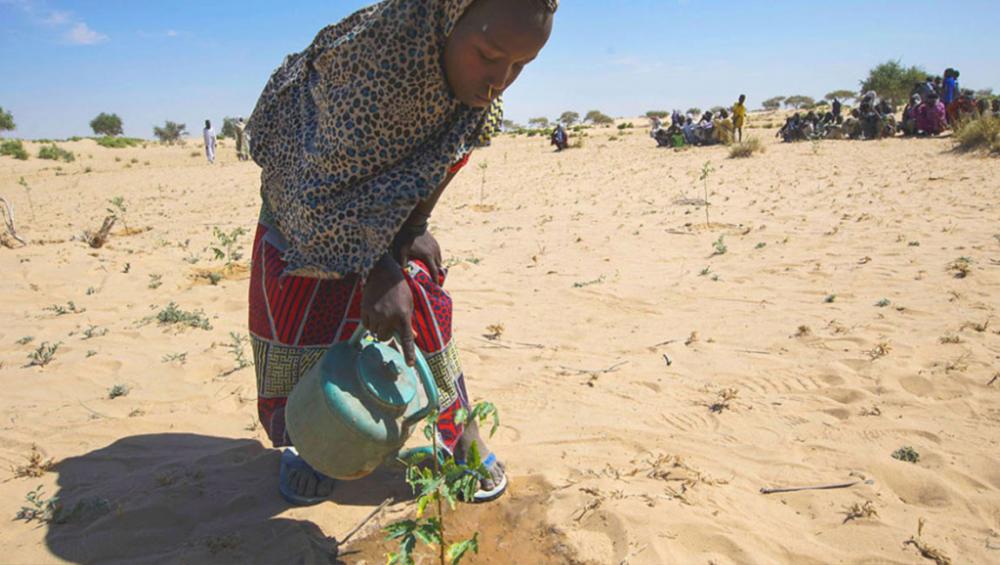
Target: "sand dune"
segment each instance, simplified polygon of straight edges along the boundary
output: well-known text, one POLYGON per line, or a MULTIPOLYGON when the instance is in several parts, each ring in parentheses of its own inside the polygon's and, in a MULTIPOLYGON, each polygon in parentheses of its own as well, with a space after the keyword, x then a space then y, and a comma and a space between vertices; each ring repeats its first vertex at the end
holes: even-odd
MULTIPOLYGON (((619 563, 928 563, 908 541, 924 519, 920 540, 962 564, 1000 561, 1000 210, 997 160, 953 154, 948 139, 777 144, 772 129, 748 130, 766 141, 767 153, 743 160, 728 160, 726 148, 658 150, 643 130, 593 129, 580 148, 555 155, 541 138, 501 138, 475 154, 437 211, 433 226, 449 263, 457 333, 473 397, 497 403, 504 423, 494 442, 515 480, 511 495, 491 511, 463 510, 488 536, 480 563, 528 561, 619 563), (802 486, 861 481, 852 488, 763 495, 760 488, 802 486), (701 169, 708 160, 711 226, 705 226, 701 169), (870 502, 878 515, 849 518, 849 507, 870 502), (890 456, 904 446, 920 453, 916 464, 890 456), (949 265, 963 256, 970 261, 963 279, 949 265), (499 341, 481 337, 493 323, 504 326, 499 341)), ((0 527, 3 562, 329 562, 337 553, 344 562, 380 563, 377 526, 411 511, 404 485, 392 469, 338 490, 334 502, 309 509, 288 508, 276 494, 277 456, 256 424, 253 368, 237 369, 229 332, 246 332, 246 274, 237 269, 214 285, 201 274, 223 267, 211 252, 215 229, 254 228, 258 206, 258 168, 236 160, 231 140, 215 166, 207 165, 198 145, 107 150, 85 140, 60 144, 78 155, 74 163, 0 158, 0 195, 14 202, 25 249, 1 249, 0 382, 3 386, 0 462, 12 469, 24 465, 33 445, 56 464, 39 477, 7 477, 0 485, 0 516, 13 518, 36 486, 78 512, 69 523, 45 525, 7 520, 0 527), (120 224, 103 250, 72 239, 99 226, 114 196, 125 197, 128 235, 120 224), (203 310, 212 329, 164 326, 154 319, 171 301, 184 311, 203 310), (344 547, 336 542, 389 495, 400 500, 344 547), (60 344, 49 364, 28 368, 28 356, 44 342, 60 344), (108 398, 114 385, 128 386, 128 395, 108 398)))

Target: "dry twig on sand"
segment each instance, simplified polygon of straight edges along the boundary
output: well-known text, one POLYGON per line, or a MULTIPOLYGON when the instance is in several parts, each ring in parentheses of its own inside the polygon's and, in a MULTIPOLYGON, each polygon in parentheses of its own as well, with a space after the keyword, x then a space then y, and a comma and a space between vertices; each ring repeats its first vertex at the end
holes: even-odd
POLYGON ((391 497, 385 500, 362 520, 340 540, 338 541, 338 545, 344 545, 359 531, 369 522, 384 510, 389 505, 391 504, 396 500, 391 497))
POLYGON ((938 565, 951 565, 952 563, 949 557, 938 549, 927 544, 917 537, 911 537, 910 539, 904 542, 904 545, 913 545, 920 553, 925 558, 933 561, 938 565))
POLYGON ((84 233, 84 240, 93 248, 97 249, 102 247, 106 242, 112 228, 117 220, 116 216, 112 215, 105 218, 100 229, 96 232, 86 231, 84 233))
POLYGON ((827 490, 849 488, 861 484, 874 484, 874 480, 858 481, 810 486, 774 488, 761 488, 759 493, 766 494, 785 493, 812 490, 827 490))
MULTIPOLYGON (((2 204, 2 209, 4 213, 4 224, 11 237, 23 246, 27 245, 26 241, 19 237, 16 232, 13 206, 8 203, 6 199, 0 197, 0 204, 2 204)), ((5 246, 9 247, 13 247, 7 239, 5 234, 0 239, 5 246)))

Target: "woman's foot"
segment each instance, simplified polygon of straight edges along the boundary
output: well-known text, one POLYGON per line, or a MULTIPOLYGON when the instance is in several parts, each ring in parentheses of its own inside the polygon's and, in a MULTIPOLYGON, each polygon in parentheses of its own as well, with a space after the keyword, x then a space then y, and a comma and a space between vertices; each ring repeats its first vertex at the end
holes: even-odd
POLYGON ((296 505, 305 506, 317 504, 327 499, 333 491, 335 480, 316 471, 298 455, 294 448, 288 448, 282 453, 279 477, 279 490, 283 497, 289 502, 296 505))
POLYGON ((480 489, 484 492, 492 492, 506 485, 505 464, 495 457, 483 439, 477 421, 470 421, 466 426, 463 434, 457 443, 454 454, 456 461, 466 461, 468 452, 475 441, 481 460, 487 464, 488 475, 480 480, 480 489), (488 462, 492 455, 493 463, 488 462))

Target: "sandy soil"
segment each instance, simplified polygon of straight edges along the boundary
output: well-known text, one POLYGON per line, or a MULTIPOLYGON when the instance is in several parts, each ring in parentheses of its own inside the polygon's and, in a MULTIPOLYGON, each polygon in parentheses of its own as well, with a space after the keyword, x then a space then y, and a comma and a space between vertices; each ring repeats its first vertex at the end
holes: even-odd
MULTIPOLYGON (((502 563, 517 544, 559 548, 549 558, 609 563, 929 563, 908 540, 917 539, 962 564, 1000 561, 1000 221, 998 161, 951 153, 948 139, 775 144, 772 128, 747 130, 767 142, 767 153, 743 160, 728 160, 726 149, 657 150, 644 131, 590 130, 582 148, 555 155, 541 138, 502 138, 475 155, 442 202, 433 226, 450 264, 457 333, 473 397, 498 404, 504 423, 494 442, 516 482, 495 512, 465 512, 483 530, 525 532, 484 542, 484 562, 502 563), (763 495, 760 488, 817 485, 861 480, 851 488, 763 495), (711 225, 706 227, 701 170, 708 161, 711 225), (891 457, 904 446, 920 453, 916 464, 891 457), (851 518, 850 507, 869 504, 876 514, 851 518), (967 275, 957 279, 953 261, 968 257, 967 275), (482 337, 494 323, 504 326, 499 341, 482 337), (516 517, 538 517, 522 528, 516 517)), ((334 502, 308 509, 288 508, 276 494, 277 455, 256 423, 253 368, 236 369, 230 332, 246 333, 246 275, 238 269, 214 285, 200 274, 223 266, 212 256, 213 229, 254 228, 258 205, 258 168, 236 161, 232 141, 220 149, 220 162, 209 167, 197 145, 110 150, 85 140, 60 144, 78 154, 75 163, 0 158, 0 195, 15 203, 19 230, 28 247, 0 250, 3 323, 0 327, 0 460, 7 471, 0 488, 0 539, 4 562, 331 562, 380 562, 376 527, 411 511, 398 476, 388 471, 339 489, 334 502), (66 525, 11 520, 37 486, 78 511, 66 525), (120 224, 106 247, 96 250, 73 238, 100 225, 110 198, 124 196, 128 235, 120 224), (161 326, 154 317, 172 301, 183 310, 204 310, 211 330, 161 326), (339 550, 337 541, 390 495, 400 499, 339 550), (55 465, 37 477, 17 477, 34 446, 55 465), (61 343, 47 366, 25 366, 42 343, 61 343), (129 387, 128 395, 108 398, 115 384, 129 387)))

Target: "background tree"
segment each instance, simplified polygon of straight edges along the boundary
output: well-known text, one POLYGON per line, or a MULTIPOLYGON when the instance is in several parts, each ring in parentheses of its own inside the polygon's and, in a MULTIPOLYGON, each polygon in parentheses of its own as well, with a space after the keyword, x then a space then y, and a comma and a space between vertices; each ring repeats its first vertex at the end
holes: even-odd
POLYGON ((591 123, 595 125, 606 125, 611 124, 615 121, 610 117, 597 110, 590 110, 585 116, 584 120, 591 123))
POLYGON ((975 99, 992 98, 993 96, 993 88, 985 88, 975 91, 975 99))
POLYGON ((0 106, 0 136, 5 131, 13 131, 16 127, 13 117, 11 113, 6 111, 0 106))
POLYGON ((529 125, 533 128, 538 129, 544 129, 549 127, 549 120, 544 117, 536 117, 528 120, 529 125))
POLYGON ((687 110, 687 114, 690 114, 695 116, 698 117, 702 115, 702 111, 700 108, 696 107, 692 107, 687 110))
POLYGON ((786 98, 784 102, 786 106, 798 109, 814 106, 816 101, 812 97, 801 95, 794 95, 786 98))
POLYGON ((713 113, 713 115, 718 115, 722 110, 726 109, 722 106, 715 106, 709 109, 713 113))
POLYGON ((662 119, 666 118, 672 114, 667 111, 660 111, 654 110, 646 112, 645 116, 648 118, 655 118, 662 119))
POLYGON ((558 121, 566 127, 570 127, 579 121, 580 117, 579 113, 571 111, 566 111, 559 117, 558 121))
POLYGON ((502 129, 507 132, 517 130, 522 128, 512 120, 508 119, 504 119, 501 123, 502 129))
POLYGON ((826 94, 824 99, 831 102, 835 99, 838 99, 842 101, 847 100, 855 99, 858 95, 853 91, 845 89, 836 90, 826 94))
POLYGON ((177 143, 183 135, 187 134, 186 128, 186 124, 180 124, 167 120, 163 127, 154 127, 154 136, 158 138, 161 142, 171 144, 177 143))
POLYGON ((776 96, 763 101, 762 103, 762 107, 767 110, 773 111, 779 109, 785 98, 784 96, 776 96))
POLYGON ((224 117, 223 120, 223 125, 220 134, 220 138, 236 138, 236 127, 237 119, 233 117, 224 117))
POLYGON ((123 134, 123 124, 121 118, 116 114, 110 114, 102 112, 90 122, 90 126, 96 136, 117 136, 123 134))
POLYGON ((867 78, 861 82, 861 92, 875 91, 880 97, 888 99, 893 105, 897 106, 907 101, 915 84, 924 82, 928 75, 924 69, 918 66, 904 67, 900 60, 884 62, 870 70, 867 78))

